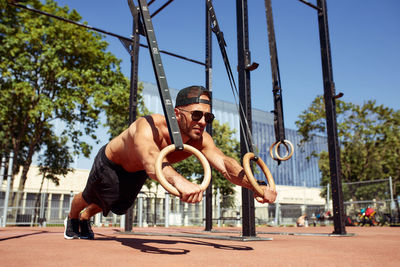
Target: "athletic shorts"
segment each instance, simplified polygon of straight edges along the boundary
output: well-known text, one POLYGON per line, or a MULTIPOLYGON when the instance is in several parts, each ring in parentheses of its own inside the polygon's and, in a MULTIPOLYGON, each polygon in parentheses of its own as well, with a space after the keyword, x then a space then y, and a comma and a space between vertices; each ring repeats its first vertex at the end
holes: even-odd
POLYGON ((119 165, 114 163, 107 158, 105 154, 105 145, 99 151, 95 158, 93 165, 88 178, 86 186, 82 194, 83 198, 89 204, 95 203, 102 209, 104 217, 105 215, 106 217, 110 210, 114 213, 120 215, 125 214, 127 210, 131 207, 145 182, 148 177, 147 173, 143 170, 135 172, 127 172, 119 165))

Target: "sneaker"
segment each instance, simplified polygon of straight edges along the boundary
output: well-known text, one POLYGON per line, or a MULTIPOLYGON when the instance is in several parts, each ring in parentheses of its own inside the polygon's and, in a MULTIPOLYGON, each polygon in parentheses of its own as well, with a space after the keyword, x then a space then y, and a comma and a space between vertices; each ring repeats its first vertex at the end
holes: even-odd
POLYGON ((94 233, 91 228, 91 221, 89 220, 80 220, 79 222, 81 231, 80 236, 81 239, 88 239, 93 240, 94 238, 94 233))
POLYGON ((78 239, 79 237, 79 219, 72 219, 68 217, 64 220, 65 231, 64 232, 64 238, 67 239, 78 239))

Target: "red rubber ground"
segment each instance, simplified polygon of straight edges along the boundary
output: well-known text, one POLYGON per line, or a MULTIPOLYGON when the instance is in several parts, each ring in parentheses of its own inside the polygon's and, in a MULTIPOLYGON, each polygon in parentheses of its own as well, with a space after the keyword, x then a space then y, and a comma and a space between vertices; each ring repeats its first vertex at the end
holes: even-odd
MULTIPOLYGON (((273 241, 236 241, 181 237, 128 235, 122 234, 118 228, 94 228, 96 240, 64 240, 63 235, 63 228, 52 228, 9 227, 0 229, 0 266, 39 266, 43 267, 52 266, 113 266, 117 267, 128 266, 200 266, 204 267, 215 266, 320 266, 400 266, 400 227, 347 227, 346 231, 356 235, 348 237, 335 237, 311 235, 296 235, 258 234, 259 237, 273 238, 273 241)), ((333 227, 284 228, 264 227, 258 227, 257 231, 281 233, 319 233, 328 234, 333 231, 333 227)), ((133 232, 175 233, 204 234, 201 227, 164 228, 134 228, 133 232)), ((212 233, 212 235, 220 235, 239 236, 239 233, 212 233)), ((240 228, 225 228, 219 230, 236 230, 240 232, 240 228)))

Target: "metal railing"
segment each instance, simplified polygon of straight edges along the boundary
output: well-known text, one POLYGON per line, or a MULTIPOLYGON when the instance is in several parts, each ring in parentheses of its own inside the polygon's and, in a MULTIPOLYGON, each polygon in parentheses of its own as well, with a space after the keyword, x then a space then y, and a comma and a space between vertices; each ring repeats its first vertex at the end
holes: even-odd
MULTIPOLYGON (((1 223, 5 222, 4 226, 62 226, 64 220, 68 215, 73 195, 67 193, 63 194, 59 193, 51 193, 47 192, 43 193, 26 192, 22 193, 15 192, 11 192, 9 201, 9 205, 6 212, 7 217, 1 216, 4 212, 4 200, 5 192, 0 192, 0 209, 1 223)), ((179 198, 169 195, 163 198, 158 198, 153 195, 147 194, 139 194, 137 199, 132 207, 134 216, 133 225, 138 227, 157 226, 202 226, 205 222, 205 201, 194 204, 183 203, 179 198)), ((324 210, 324 206, 298 205, 271 204, 255 208, 256 220, 256 225, 295 225, 297 218, 303 214, 309 214, 310 217, 324 210)), ((225 197, 213 197, 213 224, 217 226, 241 226, 241 206, 227 206, 223 204, 228 202, 225 197)), ((101 214, 97 214, 93 219, 94 224, 98 226, 114 226, 124 227, 125 220, 123 216, 116 215, 111 213, 106 217, 101 214)))

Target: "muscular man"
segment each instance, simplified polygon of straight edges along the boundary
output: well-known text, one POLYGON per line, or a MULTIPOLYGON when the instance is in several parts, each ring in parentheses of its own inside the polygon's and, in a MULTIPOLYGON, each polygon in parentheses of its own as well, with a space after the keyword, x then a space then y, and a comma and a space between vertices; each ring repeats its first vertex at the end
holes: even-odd
MULTIPOLYGON (((69 215, 66 219, 64 237, 68 239, 80 238, 87 239, 93 239, 94 235, 89 222, 90 218, 101 211, 106 217, 110 210, 116 214, 124 214, 133 203, 147 178, 157 180, 155 172, 155 162, 161 150, 172 143, 164 115, 154 114, 153 115, 139 118, 127 129, 100 149, 95 159, 84 191, 74 196, 69 215)), ((223 154, 220 149, 216 147, 211 137, 205 130, 206 125, 214 120, 214 116, 210 111, 211 100, 209 93, 203 86, 192 86, 183 89, 177 94, 175 109, 176 118, 180 129, 183 143, 191 145, 202 152, 211 165, 233 183, 252 190, 252 188, 241 165, 234 159, 223 154)), ((172 184, 180 193, 181 200, 188 203, 201 202, 203 195, 200 186, 189 181, 174 170, 170 165, 186 158, 191 155, 184 151, 170 153, 163 168, 163 172, 168 182, 172 184)), ((264 195, 260 196, 256 195, 256 200, 262 203, 271 203, 275 201, 277 193, 267 186, 263 186, 264 195)))

